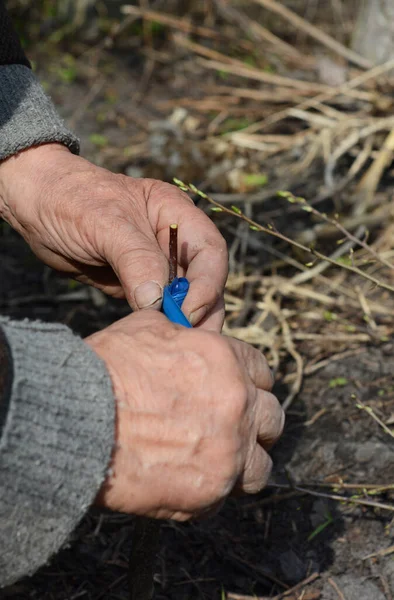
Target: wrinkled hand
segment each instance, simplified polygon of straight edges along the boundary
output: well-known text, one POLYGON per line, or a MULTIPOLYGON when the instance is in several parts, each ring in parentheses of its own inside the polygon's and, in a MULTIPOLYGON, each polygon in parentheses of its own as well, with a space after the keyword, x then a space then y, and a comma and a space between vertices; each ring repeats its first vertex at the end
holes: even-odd
POLYGON ((189 197, 173 186, 156 180, 136 179, 114 174, 70 153, 63 145, 48 144, 24 151, 0 164, 0 215, 24 237, 38 257, 54 269, 64 272, 80 281, 92 284, 112 296, 126 297, 133 308, 160 307, 163 287, 168 280, 168 230, 171 223, 179 223, 179 275, 186 275, 191 284, 183 309, 194 325, 203 322, 205 327, 220 330, 223 319, 223 289, 227 274, 227 257, 226 244, 217 229, 206 215, 194 206, 189 197))
POLYGON ((160 313, 149 310, 136 313, 91 336, 85 340, 104 361, 111 376, 116 400, 116 444, 113 452, 111 472, 99 495, 99 502, 114 510, 159 518, 185 520, 214 508, 235 488, 248 493, 258 492, 267 481, 272 465, 267 451, 282 433, 284 414, 276 398, 270 392, 272 381, 270 370, 262 354, 249 345, 200 329, 188 329, 172 324, 160 313))

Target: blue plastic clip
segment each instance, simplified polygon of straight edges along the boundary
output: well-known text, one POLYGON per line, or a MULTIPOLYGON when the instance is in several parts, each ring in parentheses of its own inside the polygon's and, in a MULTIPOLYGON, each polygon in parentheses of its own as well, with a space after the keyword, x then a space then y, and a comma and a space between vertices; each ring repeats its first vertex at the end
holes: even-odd
POLYGON ((162 310, 169 320, 175 323, 191 328, 191 324, 183 313, 181 309, 184 300, 188 292, 190 284, 186 278, 182 277, 173 279, 172 283, 164 288, 162 310))

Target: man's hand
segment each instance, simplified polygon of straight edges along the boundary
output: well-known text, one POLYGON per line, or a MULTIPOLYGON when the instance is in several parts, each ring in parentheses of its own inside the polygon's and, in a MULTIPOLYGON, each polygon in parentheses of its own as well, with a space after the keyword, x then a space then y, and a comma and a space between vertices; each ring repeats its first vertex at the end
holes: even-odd
POLYGON ((223 320, 223 291, 227 273, 227 255, 226 244, 215 226, 203 212, 195 207, 189 197, 173 186, 156 180, 136 179, 114 174, 72 154, 61 144, 48 144, 24 151, 0 164, 0 215, 24 237, 38 257, 53 268, 94 286, 115 297, 126 297, 133 308, 160 308, 163 288, 168 281, 168 251, 169 225, 176 222, 179 226, 179 275, 186 275, 192 285, 182 308, 193 324, 203 324, 206 328, 220 330, 223 320))
POLYGON ((235 488, 248 493, 256 493, 266 484, 272 461, 266 452, 282 433, 284 414, 276 398, 270 392, 272 381, 270 370, 262 354, 249 345, 200 329, 188 329, 172 324, 160 313, 149 310, 136 313, 91 336, 85 340, 105 362, 112 380, 116 401, 117 421, 116 425, 117 437, 112 459, 111 472, 99 495, 98 501, 113 510, 161 518, 185 520, 203 513, 216 506, 235 488))

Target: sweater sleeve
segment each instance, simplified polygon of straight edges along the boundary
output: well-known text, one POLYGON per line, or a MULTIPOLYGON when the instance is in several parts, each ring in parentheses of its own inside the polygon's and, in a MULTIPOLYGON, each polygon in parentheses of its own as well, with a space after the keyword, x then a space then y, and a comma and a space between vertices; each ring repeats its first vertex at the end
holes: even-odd
POLYGON ((67 127, 56 111, 55 107, 40 85, 30 68, 30 65, 24 53, 5 7, 4 0, 0 0, 0 161, 30 147, 47 143, 61 143, 70 149, 76 155, 79 151, 79 140, 67 127))
POLYGON ((0 588, 11 584, 25 575, 31 575, 67 542, 69 536, 94 500, 106 476, 114 441, 115 406, 110 377, 102 361, 84 342, 64 326, 25 321, 21 322, 11 321, 0 317, 0 326, 5 337, 12 363, 12 377, 7 394, 1 398, 0 435, 0 588))

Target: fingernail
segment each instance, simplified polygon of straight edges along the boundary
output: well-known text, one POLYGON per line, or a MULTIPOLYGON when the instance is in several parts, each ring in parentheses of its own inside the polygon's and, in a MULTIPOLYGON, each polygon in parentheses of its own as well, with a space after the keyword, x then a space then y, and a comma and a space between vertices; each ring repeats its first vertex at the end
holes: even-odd
POLYGON ((162 299, 162 289, 160 285, 154 281, 148 281, 141 284, 135 289, 134 293, 135 301, 139 309, 148 308, 154 308, 159 307, 162 299))
POLYGON ((190 322, 193 326, 199 323, 204 317, 207 313, 208 309, 208 307, 206 304, 190 314, 189 320, 190 322))

